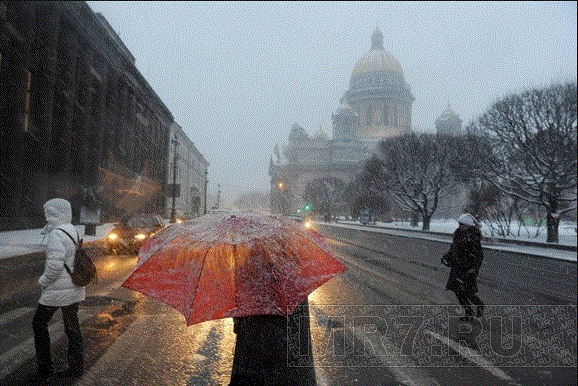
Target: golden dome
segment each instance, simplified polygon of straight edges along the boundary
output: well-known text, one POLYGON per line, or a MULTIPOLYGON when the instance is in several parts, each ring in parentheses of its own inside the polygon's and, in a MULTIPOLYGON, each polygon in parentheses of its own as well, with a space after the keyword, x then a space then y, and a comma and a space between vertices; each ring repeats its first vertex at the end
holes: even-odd
POLYGON ((355 66, 352 72, 352 79, 358 75, 371 72, 382 71, 389 71, 397 73, 403 77, 403 71, 400 63, 394 56, 384 50, 383 41, 383 36, 379 29, 376 29, 372 36, 372 43, 371 50, 361 57, 355 66))

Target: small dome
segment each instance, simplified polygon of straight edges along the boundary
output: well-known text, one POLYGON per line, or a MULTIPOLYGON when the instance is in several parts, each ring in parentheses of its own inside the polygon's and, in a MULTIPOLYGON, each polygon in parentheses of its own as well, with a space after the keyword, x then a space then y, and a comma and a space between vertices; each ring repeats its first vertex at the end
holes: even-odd
POLYGON ((322 139, 326 140, 329 138, 326 132, 320 127, 319 128, 315 133, 314 132, 313 139, 322 139))
POLYGON ((350 112, 352 111, 352 107, 348 104, 346 99, 347 98, 343 97, 340 99, 340 103, 337 110, 337 113, 346 112, 350 112))
POLYGON ((454 112, 451 108, 449 103, 448 102, 446 109, 437 119, 437 121, 446 121, 451 119, 453 120, 460 119, 458 114, 454 112))
POLYGON ((454 112, 451 108, 449 103, 448 102, 446 109, 442 114, 442 116, 458 116, 458 114, 454 112))
POLYGON ((302 140, 309 139, 309 137, 307 133, 303 127, 296 123, 295 122, 292 126, 289 136, 289 140, 302 140))

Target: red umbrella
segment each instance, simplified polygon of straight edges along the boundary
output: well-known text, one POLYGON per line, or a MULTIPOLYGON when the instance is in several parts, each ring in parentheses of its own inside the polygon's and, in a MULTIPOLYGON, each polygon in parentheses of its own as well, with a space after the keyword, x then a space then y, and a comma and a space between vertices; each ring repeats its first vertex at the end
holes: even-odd
POLYGON ((279 216, 262 214, 250 211, 218 212, 170 226, 157 233, 141 247, 136 269, 122 286, 145 294, 162 301, 183 313, 188 325, 220 318, 267 314, 287 315, 314 290, 337 274, 346 269, 329 251, 320 235, 313 230, 305 229, 293 220, 279 216))

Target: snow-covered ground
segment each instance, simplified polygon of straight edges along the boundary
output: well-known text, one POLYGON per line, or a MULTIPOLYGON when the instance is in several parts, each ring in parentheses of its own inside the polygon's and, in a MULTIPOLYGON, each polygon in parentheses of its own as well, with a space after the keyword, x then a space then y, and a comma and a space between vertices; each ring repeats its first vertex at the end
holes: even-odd
MULTIPOLYGON (((546 228, 540 228, 538 238, 531 237, 537 232, 536 227, 527 227, 527 229, 523 227, 519 231, 520 235, 518 237, 518 223, 513 223, 511 227, 511 232, 515 234, 504 237, 494 234, 493 236, 490 229, 487 224, 482 224, 482 233, 484 237, 490 237, 531 241, 546 243, 546 228)), ((559 244, 565 245, 576 246, 577 242, 576 223, 561 222, 559 229, 559 244)), ((457 221, 453 219, 444 220, 442 219, 433 219, 430 224, 430 231, 434 232, 453 233, 458 225, 457 221)), ((413 227, 407 222, 375 223, 376 226, 390 227, 404 229, 421 230, 423 224, 420 222, 417 227, 413 227)))
MULTIPOLYGON (((538 244, 524 245, 500 242, 504 238, 491 236, 489 229, 485 225, 482 230, 484 236, 492 238, 495 241, 483 244, 487 248, 510 251, 569 261, 577 261, 577 255, 576 251, 560 249, 545 244, 545 233, 542 238, 510 237, 512 239, 538 242, 538 244)), ((419 238, 428 238, 439 239, 436 232, 442 233, 453 234, 458 225, 456 220, 432 220, 430 227, 431 233, 423 232, 419 232, 419 238)), ((348 226, 348 224, 354 224, 362 229, 384 231, 388 229, 394 229, 421 230, 421 222, 418 227, 411 227, 408 222, 377 223, 367 227, 361 226, 358 221, 352 221, 340 220, 338 226, 348 226)), ((576 240, 575 225, 568 224, 564 228, 560 227, 559 238, 561 244, 576 247, 576 240)))
MULTIPOLYGON (((28 254, 36 252, 44 251, 46 246, 46 238, 41 233, 42 228, 23 230, 0 232, 0 259, 10 257, 28 254)), ((85 243, 105 238, 106 236, 115 225, 111 223, 101 225, 96 227, 96 236, 84 236, 84 225, 78 225, 76 228, 83 239, 85 243)))

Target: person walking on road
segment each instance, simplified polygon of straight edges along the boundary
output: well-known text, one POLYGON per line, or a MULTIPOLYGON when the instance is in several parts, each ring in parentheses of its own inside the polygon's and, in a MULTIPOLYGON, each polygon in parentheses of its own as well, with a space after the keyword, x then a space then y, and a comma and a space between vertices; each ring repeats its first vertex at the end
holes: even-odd
POLYGON ((79 377, 83 372, 83 345, 78 316, 78 302, 85 300, 85 288, 74 285, 70 275, 64 267, 65 263, 72 273, 74 269, 74 259, 76 248, 72 240, 66 233, 73 237, 80 238, 76 229, 71 223, 72 215, 71 205, 67 200, 56 198, 48 201, 44 204, 44 208, 47 224, 45 228, 47 235, 46 261, 43 273, 38 281, 41 291, 40 299, 32 322, 36 355, 37 371, 28 378, 29 383, 43 383, 54 377, 79 377), (61 308, 65 332, 68 339, 68 360, 69 368, 56 374, 53 367, 50 345, 50 338, 48 330, 48 324, 57 308, 61 308))
POLYGON ((473 320, 473 315, 472 305, 476 305, 476 317, 481 317, 484 310, 484 304, 481 299, 477 296, 478 288, 476 281, 483 258, 483 253, 481 243, 481 232, 474 217, 470 213, 465 213, 459 216, 458 221, 459 226, 454 233, 452 243, 450 249, 442 258, 442 263, 450 267, 450 272, 446 287, 446 290, 450 290, 454 292, 459 302, 462 306, 465 314, 462 320, 473 320))

